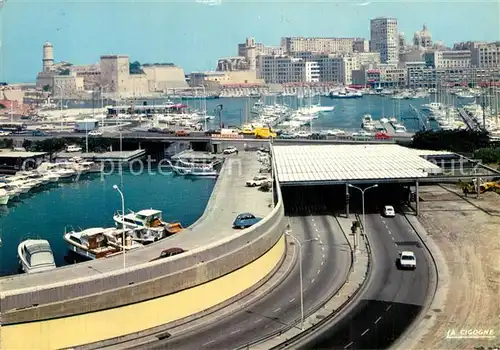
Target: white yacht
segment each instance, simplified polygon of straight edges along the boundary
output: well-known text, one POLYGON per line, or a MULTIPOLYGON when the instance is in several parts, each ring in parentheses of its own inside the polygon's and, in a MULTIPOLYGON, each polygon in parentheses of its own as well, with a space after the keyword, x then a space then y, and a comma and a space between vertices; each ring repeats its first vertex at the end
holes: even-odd
POLYGON ((0 188, 0 205, 6 205, 8 202, 10 198, 9 192, 5 189, 4 188, 0 188))
POLYGON ((362 127, 362 128, 366 130, 367 131, 372 131, 376 129, 374 124, 372 116, 370 114, 366 114, 363 116, 362 127))
POLYGON ((125 231, 125 244, 123 244, 123 230, 115 228, 99 228, 90 228, 78 232, 73 230, 64 234, 63 239, 68 245, 69 250, 74 252, 79 255, 86 258, 95 259, 109 257, 121 252, 125 249, 126 251, 143 247, 143 245, 134 241, 131 234, 130 230, 125 231))
POLYGON ((431 102, 427 104, 423 104, 421 108, 422 110, 431 111, 439 110, 443 108, 443 104, 438 102, 431 102))
POLYGON ((146 209, 136 212, 132 212, 124 215, 119 211, 113 216, 117 228, 121 228, 123 227, 131 229, 146 229, 154 233, 147 242, 148 243, 161 239, 169 235, 180 232, 183 228, 179 222, 172 223, 168 223, 162 220, 162 213, 160 210, 150 209, 146 209))
POLYGON ((56 268, 53 254, 49 242, 46 240, 39 240, 29 239, 20 243, 18 247, 18 255, 20 266, 24 272, 29 273, 42 272, 56 268))
POLYGON ((48 173, 57 175, 60 179, 67 179, 77 174, 77 171, 73 169, 69 169, 67 168, 65 163, 56 163, 42 162, 37 169, 39 173, 44 174, 48 173))
POLYGON ((406 127, 403 125, 398 123, 394 123, 393 125, 395 133, 406 133, 407 131, 406 127))
POLYGON ((9 197, 9 201, 15 200, 22 192, 22 191, 20 187, 13 186, 12 184, 0 183, 0 189, 4 189, 9 197))

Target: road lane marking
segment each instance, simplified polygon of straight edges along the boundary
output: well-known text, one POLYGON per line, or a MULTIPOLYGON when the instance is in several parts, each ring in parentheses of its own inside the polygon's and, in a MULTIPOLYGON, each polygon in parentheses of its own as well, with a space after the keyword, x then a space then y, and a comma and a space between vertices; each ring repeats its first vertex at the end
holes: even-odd
POLYGON ((380 321, 382 317, 378 317, 377 320, 376 319, 374 323, 376 324, 380 321))
POLYGON ((278 308, 273 311, 275 313, 280 311, 281 309, 281 307, 278 308))
POLYGON ((288 302, 293 303, 291 302, 295 301, 295 298, 293 298, 288 302))
POLYGON ((345 346, 344 349, 346 349, 352 345, 354 343, 352 342, 351 342, 345 346))
POLYGON ((262 321, 262 319, 256 319, 258 320, 254 321, 254 324, 258 323, 262 321))
POLYGON ((322 258, 325 259, 325 254, 324 255, 323 253, 322 258))
POLYGON ((236 330, 230 333, 231 334, 235 334, 241 332, 241 329, 237 329, 239 330, 236 330))
POLYGON ((388 231, 389 235, 392 235, 391 231, 389 229, 388 231))
POLYGON ((394 241, 395 240, 393 236, 391 236, 391 239, 394 241))
POLYGON ((212 341, 209 341, 201 345, 205 346, 214 342, 216 341, 214 340, 210 340, 212 341))
POLYGON ((391 305, 390 305, 384 310, 387 311, 391 308, 391 305))
POLYGON ((370 329, 367 329, 360 335, 363 336, 370 331, 368 330, 370 329))
POLYGON ((320 274, 320 270, 318 270, 317 272, 318 276, 320 274))
POLYGON ((322 246, 323 242, 320 240, 319 241, 319 242, 322 246))
POLYGON ((324 265, 324 261, 322 261, 321 264, 322 267, 324 265))
POLYGON ((314 222, 313 221, 313 226, 316 227, 316 223, 314 222))
POLYGON ((315 282, 315 278, 314 277, 311 281, 311 284, 315 282))
POLYGON ((322 245, 321 249, 324 251, 324 247, 322 245))
POLYGON ((397 243, 394 243, 396 247, 398 247, 397 243))

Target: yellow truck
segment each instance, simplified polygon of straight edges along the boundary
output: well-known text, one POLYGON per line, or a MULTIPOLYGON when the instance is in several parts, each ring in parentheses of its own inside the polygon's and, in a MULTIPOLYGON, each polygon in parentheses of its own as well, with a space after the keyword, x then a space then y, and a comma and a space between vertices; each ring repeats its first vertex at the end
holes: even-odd
POLYGON ((276 138, 277 136, 278 135, 274 132, 273 132, 271 128, 267 127, 260 127, 254 129, 254 134, 256 138, 266 139, 271 138, 276 138))

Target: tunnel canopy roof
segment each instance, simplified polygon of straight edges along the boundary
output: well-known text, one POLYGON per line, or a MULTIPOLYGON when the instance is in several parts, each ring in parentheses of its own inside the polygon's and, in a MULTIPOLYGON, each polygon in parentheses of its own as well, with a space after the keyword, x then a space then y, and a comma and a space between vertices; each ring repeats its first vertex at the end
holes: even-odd
POLYGON ((273 146, 273 151, 278 179, 282 185, 330 184, 374 182, 390 182, 391 180, 410 181, 442 173, 442 169, 437 165, 426 159, 430 157, 454 155, 453 153, 442 151, 427 151, 412 149, 393 144, 364 144, 360 145, 279 145, 273 146))

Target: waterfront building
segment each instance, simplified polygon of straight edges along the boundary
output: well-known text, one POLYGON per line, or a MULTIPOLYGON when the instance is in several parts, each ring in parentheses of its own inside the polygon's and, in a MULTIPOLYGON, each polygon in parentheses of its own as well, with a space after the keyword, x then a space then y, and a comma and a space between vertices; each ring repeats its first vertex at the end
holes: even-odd
POLYGON ((85 90, 92 90, 99 86, 101 81, 100 64, 90 64, 88 65, 72 65, 68 68, 71 74, 75 74, 78 78, 83 78, 83 84, 85 90))
POLYGON ((453 47, 453 50, 457 51, 460 50, 468 50, 472 52, 472 50, 480 46, 481 45, 486 44, 485 42, 471 41, 466 41, 468 42, 463 42, 455 43, 453 47))
POLYGON ((381 63, 388 63, 397 64, 399 57, 399 46, 398 23, 396 18, 383 18, 376 18, 371 20, 370 25, 370 52, 380 52, 381 63))
POLYGON ((414 34, 413 42, 414 46, 419 47, 427 48, 429 49, 433 47, 432 35, 430 31, 427 28, 425 24, 424 23, 422 30, 418 31, 417 30, 414 34))
POLYGON ((437 68, 427 67, 425 62, 416 62, 407 65, 407 84, 409 88, 434 88, 445 85, 449 86, 460 85, 483 84, 488 83, 490 79, 498 74, 498 70, 493 68, 462 67, 460 68, 437 68))
POLYGON ((359 85, 368 85, 384 87, 406 87, 406 68, 400 68, 394 65, 382 64, 375 68, 365 66, 352 72, 352 84, 359 85))
POLYGON ((257 78, 257 71, 241 70, 243 71, 226 71, 204 72, 191 72, 190 77, 189 86, 196 87, 204 86, 208 90, 217 90, 227 85, 238 85, 242 84, 259 85, 264 84, 264 80, 257 78))
POLYGON ((130 60, 128 55, 103 55, 100 60, 101 78, 101 86, 106 87, 107 94, 115 96, 129 97, 138 96, 146 96, 152 93, 161 93, 165 92, 169 89, 183 89, 188 88, 185 78, 184 70, 181 68, 169 63, 163 64, 145 64, 141 66, 141 72, 132 74, 130 71, 130 60))
POLYGON ((322 37, 283 37, 281 40, 281 46, 286 54, 292 55, 298 52, 308 52, 329 53, 333 54, 338 53, 351 53, 355 51, 361 52, 365 52, 367 48, 367 43, 365 39, 359 38, 344 38, 322 37))
POLYGON ((471 62, 473 66, 483 68, 500 68, 500 41, 489 43, 482 43, 472 48, 472 53, 471 62))
POLYGON ((84 92, 84 77, 79 76, 75 73, 71 73, 68 75, 56 75, 52 77, 52 81, 53 91, 54 96, 61 98, 76 98, 75 93, 84 92))
POLYGON ((262 79, 267 83, 281 84, 285 83, 302 82, 319 82, 320 74, 318 62, 308 60, 301 58, 292 57, 284 55, 260 55, 258 58, 258 78, 262 79))
POLYGON ((462 50, 456 51, 432 51, 424 53, 424 60, 429 67, 436 68, 465 68, 471 66, 471 51, 466 50, 462 50))

